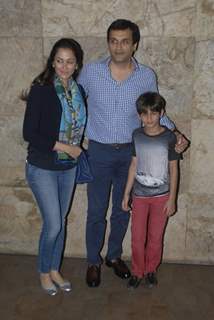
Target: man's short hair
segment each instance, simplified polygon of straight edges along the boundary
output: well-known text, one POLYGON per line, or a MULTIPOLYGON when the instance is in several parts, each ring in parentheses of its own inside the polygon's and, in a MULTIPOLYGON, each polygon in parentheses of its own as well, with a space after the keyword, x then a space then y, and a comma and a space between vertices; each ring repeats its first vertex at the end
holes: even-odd
POLYGON ((110 33, 111 31, 116 30, 123 30, 130 29, 132 33, 132 36, 133 44, 136 44, 137 42, 137 48, 140 40, 140 33, 138 25, 129 20, 123 19, 118 19, 113 22, 112 23, 109 27, 107 31, 107 40, 109 43, 110 33))
POLYGON ((165 100, 159 93, 155 92, 147 92, 139 96, 136 102, 136 106, 138 114, 141 115, 142 113, 146 113, 145 114, 150 110, 154 112, 159 112, 160 114, 162 110, 165 111, 166 102, 165 100))

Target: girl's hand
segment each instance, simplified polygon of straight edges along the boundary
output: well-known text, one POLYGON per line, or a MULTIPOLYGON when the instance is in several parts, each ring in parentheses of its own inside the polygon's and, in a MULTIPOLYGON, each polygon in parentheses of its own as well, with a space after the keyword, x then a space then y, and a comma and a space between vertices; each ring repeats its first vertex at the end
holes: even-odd
POLYGON ((127 195, 125 193, 122 201, 122 209, 125 211, 130 211, 131 210, 131 206, 130 208, 129 203, 130 195, 127 195))
POLYGON ((176 208, 175 201, 173 201, 169 199, 167 200, 169 201, 167 201, 164 209, 167 216, 169 217, 173 215, 176 211, 176 208))

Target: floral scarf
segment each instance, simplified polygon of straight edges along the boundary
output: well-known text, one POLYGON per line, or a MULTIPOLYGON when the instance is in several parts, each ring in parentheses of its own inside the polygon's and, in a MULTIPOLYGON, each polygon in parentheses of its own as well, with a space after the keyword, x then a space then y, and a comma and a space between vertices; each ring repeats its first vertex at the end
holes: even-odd
MULTIPOLYGON (((60 125, 59 138, 59 142, 75 145, 79 145, 81 141, 83 133, 86 120, 86 115, 85 104, 77 83, 71 78, 68 83, 68 87, 66 90, 58 76, 55 76, 54 83, 55 89, 58 97, 61 103, 62 109, 62 113, 60 125)), ((57 162, 64 162, 62 163, 74 161, 69 155, 63 152, 57 152, 58 157, 57 162)))

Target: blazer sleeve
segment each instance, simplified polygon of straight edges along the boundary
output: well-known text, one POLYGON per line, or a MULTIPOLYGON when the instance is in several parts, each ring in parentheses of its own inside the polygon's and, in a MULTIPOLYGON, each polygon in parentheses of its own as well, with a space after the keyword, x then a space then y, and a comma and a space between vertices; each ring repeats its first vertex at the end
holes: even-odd
MULTIPOLYGON (((52 152, 56 141, 55 137, 45 135, 45 130, 41 126, 42 120, 41 122, 42 117, 44 98, 44 88, 39 85, 32 85, 28 98, 24 117, 23 130, 23 136, 24 140, 28 142, 33 147, 42 152, 52 152)), ((46 123, 47 127, 50 124, 46 123)))

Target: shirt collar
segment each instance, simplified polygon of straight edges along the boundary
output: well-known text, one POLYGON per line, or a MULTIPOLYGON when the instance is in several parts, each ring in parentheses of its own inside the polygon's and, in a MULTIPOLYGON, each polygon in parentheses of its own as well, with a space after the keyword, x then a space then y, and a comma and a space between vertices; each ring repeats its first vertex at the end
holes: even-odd
MULTIPOLYGON (((135 59, 137 58, 131 57, 132 62, 135 68, 134 67, 134 71, 137 71, 139 68, 139 64, 137 60, 135 59)), ((111 57, 110 56, 106 58, 105 57, 104 61, 103 61, 106 66, 106 68, 109 68, 109 64, 111 60, 111 57)))

